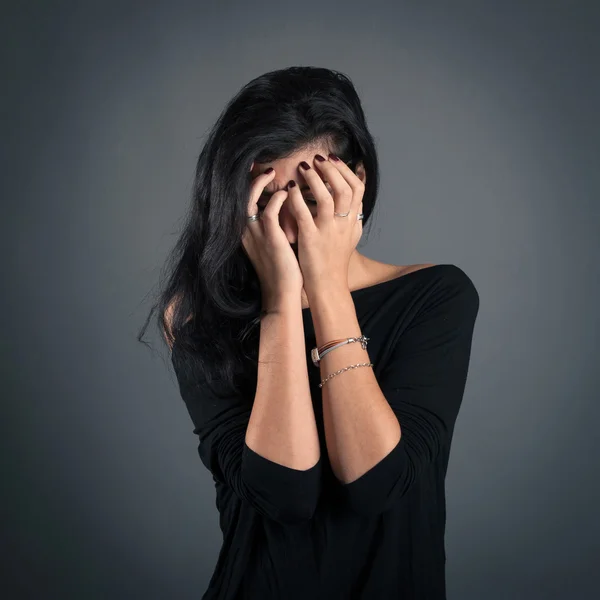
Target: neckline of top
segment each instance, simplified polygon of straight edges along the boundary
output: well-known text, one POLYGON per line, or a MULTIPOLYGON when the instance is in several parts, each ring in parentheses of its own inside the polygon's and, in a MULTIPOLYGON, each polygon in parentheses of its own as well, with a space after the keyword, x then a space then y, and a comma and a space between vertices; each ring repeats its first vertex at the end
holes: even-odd
MULTIPOLYGON (((353 298, 360 295, 368 290, 372 290, 386 286, 386 285, 408 277, 413 274, 430 269, 437 267, 447 266, 445 263, 440 263, 420 268, 387 280, 368 286, 349 291, 353 298)), ((310 307, 306 307, 301 309, 303 312, 311 309, 310 307)))

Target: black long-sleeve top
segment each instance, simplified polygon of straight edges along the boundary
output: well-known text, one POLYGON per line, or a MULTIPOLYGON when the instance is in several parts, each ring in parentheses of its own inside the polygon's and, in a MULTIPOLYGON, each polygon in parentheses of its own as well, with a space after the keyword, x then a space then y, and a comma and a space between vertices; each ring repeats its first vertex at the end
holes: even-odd
POLYGON ((225 600, 385 600, 390 599, 445 600, 445 536, 446 510, 444 485, 453 431, 465 389, 475 320, 479 309, 479 295, 473 283, 463 270, 452 264, 436 264, 351 293, 362 333, 369 338, 367 350, 378 384, 401 424, 401 440, 382 460, 356 480, 344 485, 333 473, 328 458, 324 430, 320 370, 313 365, 309 352, 317 343, 309 308, 302 310, 311 394, 321 447, 321 457, 315 466, 303 472, 274 462, 251 450, 244 441, 255 390, 247 390, 245 397, 215 398, 201 382, 189 380, 178 367, 176 342, 171 355, 181 392, 200 441, 198 449, 201 460, 213 475, 223 543, 209 586, 201 598, 225 600))

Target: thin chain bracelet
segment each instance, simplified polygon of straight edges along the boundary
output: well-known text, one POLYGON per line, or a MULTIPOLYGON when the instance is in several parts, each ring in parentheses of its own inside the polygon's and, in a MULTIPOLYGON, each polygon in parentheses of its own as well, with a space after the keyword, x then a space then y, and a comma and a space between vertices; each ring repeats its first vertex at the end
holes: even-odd
POLYGON ((322 388, 325 383, 330 379, 339 374, 347 370, 359 367, 368 366, 372 366, 375 364, 368 362, 370 363, 361 363, 353 365, 348 366, 328 375, 328 376, 319 383, 319 387, 322 388))

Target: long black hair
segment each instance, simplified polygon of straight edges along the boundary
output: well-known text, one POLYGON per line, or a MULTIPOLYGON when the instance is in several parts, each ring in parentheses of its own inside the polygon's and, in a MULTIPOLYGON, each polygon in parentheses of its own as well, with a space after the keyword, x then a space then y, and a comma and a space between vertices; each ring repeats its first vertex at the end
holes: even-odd
POLYGON ((169 256, 161 279, 158 297, 138 335, 141 343, 153 313, 157 310, 157 322, 163 342, 168 342, 172 360, 176 358, 181 368, 191 369, 196 381, 206 382, 213 390, 216 382, 221 393, 239 393, 242 383, 256 384, 260 323, 263 316, 260 283, 255 270, 243 248, 241 238, 247 223, 247 208, 251 183, 250 168, 253 162, 264 163, 291 156, 299 150, 322 142, 354 169, 361 162, 367 174, 363 199, 363 228, 367 223, 375 205, 379 183, 378 163, 374 139, 368 130, 360 99, 349 77, 336 70, 305 66, 295 66, 265 73, 249 82, 229 101, 211 130, 198 158, 190 208, 180 236, 169 256))

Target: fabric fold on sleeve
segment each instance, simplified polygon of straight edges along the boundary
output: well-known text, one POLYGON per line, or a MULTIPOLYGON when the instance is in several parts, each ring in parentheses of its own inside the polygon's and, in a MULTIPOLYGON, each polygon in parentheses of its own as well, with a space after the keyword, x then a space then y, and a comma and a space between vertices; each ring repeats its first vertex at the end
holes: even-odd
POLYGON ((449 452, 454 426, 461 405, 467 378, 475 322, 479 308, 479 295, 471 279, 457 266, 448 276, 441 279, 414 318, 400 335, 378 379, 381 390, 397 417, 401 428, 401 440, 387 455, 359 478, 341 486, 343 496, 354 511, 362 515, 373 516, 388 510, 397 500, 409 492, 423 470, 439 459, 442 452, 449 452))
POLYGON ((244 442, 254 399, 233 396, 218 397, 198 376, 193 377, 180 367, 175 344, 171 355, 181 394, 194 425, 193 433, 199 437, 198 453, 203 464, 211 472, 214 481, 226 485, 241 499, 247 502, 260 514, 282 524, 290 524, 310 519, 314 514, 320 493, 322 458, 312 467, 306 470, 297 470, 267 459, 254 451, 244 442))

